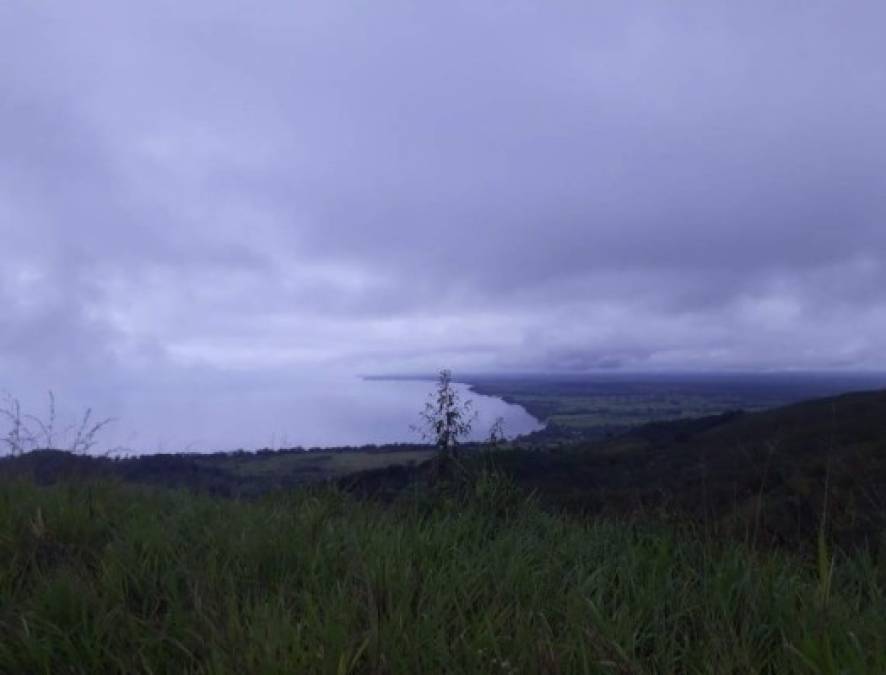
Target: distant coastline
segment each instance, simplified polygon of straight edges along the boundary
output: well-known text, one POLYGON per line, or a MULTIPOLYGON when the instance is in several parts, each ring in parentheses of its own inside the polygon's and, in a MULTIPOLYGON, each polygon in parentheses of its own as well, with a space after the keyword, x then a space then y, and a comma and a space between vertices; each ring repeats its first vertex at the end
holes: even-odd
MULTIPOLYGON (((514 438, 521 438, 545 430, 549 423, 537 408, 534 412, 533 407, 521 402, 509 394, 501 393, 481 382, 472 381, 474 378, 461 378, 456 375, 453 379, 455 383, 463 385, 472 393, 481 396, 498 399, 507 404, 521 409, 539 425, 540 429, 524 434, 519 434, 514 438)), ((382 374, 380 375, 360 375, 361 379, 368 381, 409 381, 432 382, 437 379, 437 375, 431 374, 414 374, 408 375, 382 374)), ((507 377, 502 375, 503 379, 507 377)))

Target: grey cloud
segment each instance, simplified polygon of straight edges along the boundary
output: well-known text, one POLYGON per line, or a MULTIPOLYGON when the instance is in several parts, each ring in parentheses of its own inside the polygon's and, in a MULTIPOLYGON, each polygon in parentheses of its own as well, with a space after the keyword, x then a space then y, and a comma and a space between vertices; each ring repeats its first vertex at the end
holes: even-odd
POLYGON ((254 367, 301 364, 359 370, 427 369, 441 363, 481 369, 886 367, 886 95, 886 51, 879 35, 886 11, 875 2, 619 4, 551 3, 267 3, 249 10, 234 2, 140 5, 88 2, 70 6, 8 3, 0 11, 0 231, 17 267, 2 277, 0 363, 47 363, 47 354, 94 369, 78 355, 91 351, 107 362, 254 367), (22 275, 43 280, 25 288, 22 275))

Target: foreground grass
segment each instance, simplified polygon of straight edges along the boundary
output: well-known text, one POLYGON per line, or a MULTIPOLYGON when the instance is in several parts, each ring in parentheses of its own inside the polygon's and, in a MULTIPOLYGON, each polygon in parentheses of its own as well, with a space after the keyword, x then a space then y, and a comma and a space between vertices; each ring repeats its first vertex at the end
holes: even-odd
POLYGON ((0 483, 0 673, 192 672, 221 673, 503 673, 886 672, 886 604, 884 571, 864 552, 809 561, 777 552, 754 552, 737 544, 712 544, 688 532, 609 521, 578 522, 543 512, 491 478, 479 481, 468 498, 410 498, 386 507, 327 491, 276 494, 250 503, 107 483, 40 488, 24 483, 0 483))

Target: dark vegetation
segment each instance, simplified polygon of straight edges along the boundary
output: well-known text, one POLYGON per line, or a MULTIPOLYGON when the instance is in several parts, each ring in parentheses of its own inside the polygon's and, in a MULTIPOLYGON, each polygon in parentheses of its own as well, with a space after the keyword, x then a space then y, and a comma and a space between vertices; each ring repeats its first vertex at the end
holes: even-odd
POLYGON ((274 490, 289 489, 308 484, 328 481, 368 470, 418 464, 429 460, 435 453, 425 445, 400 445, 396 446, 368 446, 356 448, 265 450, 246 452, 195 454, 160 454, 129 457, 89 456, 54 450, 37 450, 16 457, 0 459, 0 476, 25 478, 44 485, 72 479, 80 480, 106 478, 166 487, 186 488, 224 497, 254 497, 274 490))
POLYGON ((444 369, 439 372, 434 391, 429 394, 424 408, 420 414, 421 423, 413 429, 421 433, 426 441, 432 442, 438 451, 440 460, 452 459, 458 455, 459 447, 470 434, 477 417, 471 400, 463 401, 452 379, 451 370, 444 369))
POLYGON ((428 446, 110 459, 39 450, 0 463, 0 672, 359 672, 684 673, 719 672, 886 673, 886 391, 848 394, 757 412, 731 412, 700 418, 648 424, 608 439, 547 442, 537 437, 489 448, 467 445, 442 475, 428 446))
MULTIPOLYGON (((649 424, 615 438, 602 441, 562 444, 558 447, 526 446, 476 456, 473 463, 503 473, 552 508, 580 514, 619 514, 693 521, 709 529, 708 534, 799 547, 816 540, 824 514, 830 536, 841 544, 879 547, 886 556, 883 534, 886 523, 886 391, 849 394, 806 402, 758 413, 733 412, 706 418, 649 424)), ((350 479, 350 483, 365 493, 384 496, 397 492, 421 475, 420 470, 382 469, 350 479)))

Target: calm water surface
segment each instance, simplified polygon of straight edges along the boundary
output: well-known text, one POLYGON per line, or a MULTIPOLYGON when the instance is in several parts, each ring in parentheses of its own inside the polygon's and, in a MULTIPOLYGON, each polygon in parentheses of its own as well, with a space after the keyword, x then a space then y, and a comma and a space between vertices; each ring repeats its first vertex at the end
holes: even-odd
MULTIPOLYGON (((356 377, 308 377, 284 382, 216 379, 210 382, 174 381, 121 387, 115 391, 99 390, 78 393, 76 400, 88 401, 103 416, 113 416, 117 421, 101 432, 96 452, 112 450, 132 453, 229 451, 239 449, 303 447, 323 447, 421 441, 420 435, 409 427, 419 423, 419 414, 434 386, 433 382, 409 381, 369 381, 356 377)), ((458 385, 463 400, 470 399, 478 414, 474 436, 478 440, 486 437, 495 417, 503 416, 507 436, 514 436, 538 429, 542 426, 521 407, 508 404, 499 399, 472 393, 463 385, 458 385)), ((60 410, 71 421, 75 412, 60 410)))

